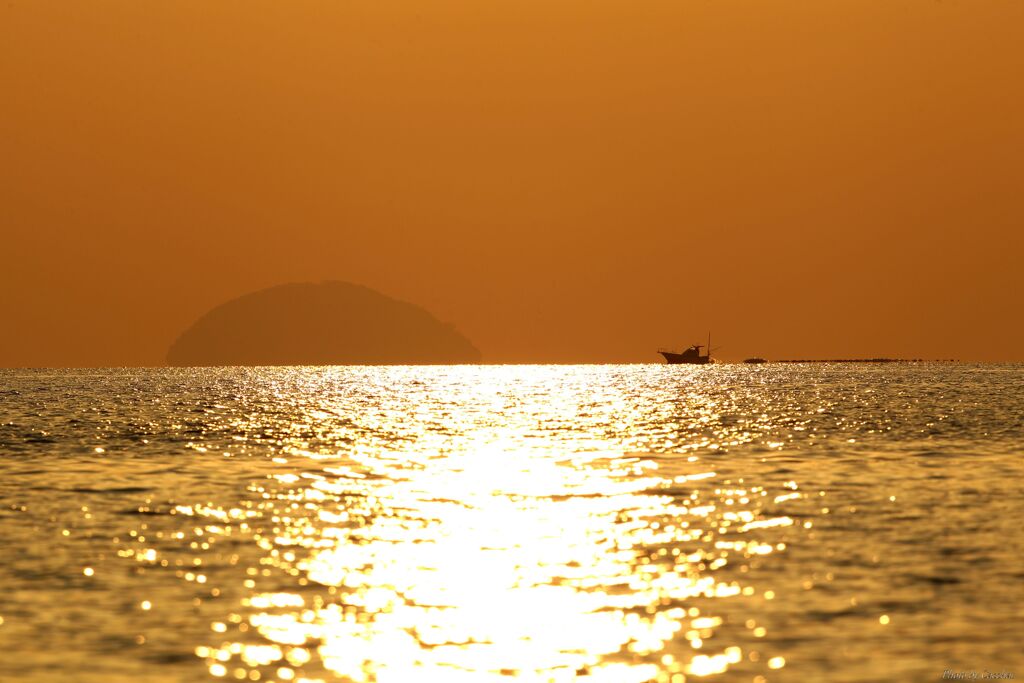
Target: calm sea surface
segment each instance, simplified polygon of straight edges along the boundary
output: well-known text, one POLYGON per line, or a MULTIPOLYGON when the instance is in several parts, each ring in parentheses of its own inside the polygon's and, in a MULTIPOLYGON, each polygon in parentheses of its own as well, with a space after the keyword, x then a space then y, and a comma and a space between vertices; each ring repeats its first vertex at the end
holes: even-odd
POLYGON ((650 681, 939 681, 945 673, 1024 674, 1024 366, 947 364, 839 365, 384 367, 0 371, 0 681, 570 681, 622 683, 650 681))

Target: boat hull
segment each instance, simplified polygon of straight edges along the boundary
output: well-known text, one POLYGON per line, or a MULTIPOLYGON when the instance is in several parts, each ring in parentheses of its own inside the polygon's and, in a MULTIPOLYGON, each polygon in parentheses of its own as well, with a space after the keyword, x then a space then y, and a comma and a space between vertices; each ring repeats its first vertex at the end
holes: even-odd
POLYGON ((668 364, 689 364, 700 365, 709 364, 710 360, 710 356, 696 356, 679 353, 674 353, 666 351, 658 351, 666 360, 668 364))

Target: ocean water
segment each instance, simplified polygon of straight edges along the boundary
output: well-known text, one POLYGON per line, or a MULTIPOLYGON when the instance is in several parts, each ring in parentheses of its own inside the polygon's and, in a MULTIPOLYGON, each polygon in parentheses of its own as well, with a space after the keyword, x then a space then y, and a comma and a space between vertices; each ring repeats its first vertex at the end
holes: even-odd
POLYGON ((0 681, 609 681, 924 681, 971 673, 1024 676, 1024 365, 919 364, 884 365, 516 366, 45 370, 0 370, 0 681))

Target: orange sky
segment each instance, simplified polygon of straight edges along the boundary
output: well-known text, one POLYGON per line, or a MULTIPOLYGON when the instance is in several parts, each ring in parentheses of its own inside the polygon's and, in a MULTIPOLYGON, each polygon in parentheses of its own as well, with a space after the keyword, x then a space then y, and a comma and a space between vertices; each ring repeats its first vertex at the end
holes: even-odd
POLYGON ((1021 263, 1024 254, 1024 4, 1017 0, 674 0, 668 1, 406 0, 176 0, 171 2, 12 0, 0 4, 0 226, 3 248, 0 365, 158 365, 176 335, 210 307, 248 291, 292 281, 349 280, 424 306, 471 337, 488 361, 650 361, 657 346, 701 340, 710 327, 725 359, 878 356, 1024 360, 1021 263))

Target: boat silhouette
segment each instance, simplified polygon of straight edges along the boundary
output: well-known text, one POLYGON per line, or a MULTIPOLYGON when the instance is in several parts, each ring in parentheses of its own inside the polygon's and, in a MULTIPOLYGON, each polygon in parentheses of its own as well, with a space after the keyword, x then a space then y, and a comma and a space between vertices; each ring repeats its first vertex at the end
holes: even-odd
POLYGON ((694 364, 699 365, 708 364, 713 362, 710 356, 710 342, 711 338, 709 332, 707 346, 699 345, 692 345, 680 353, 664 349, 659 349, 659 353, 665 358, 668 364, 694 364), (700 349, 707 349, 706 353, 702 355, 700 349))

